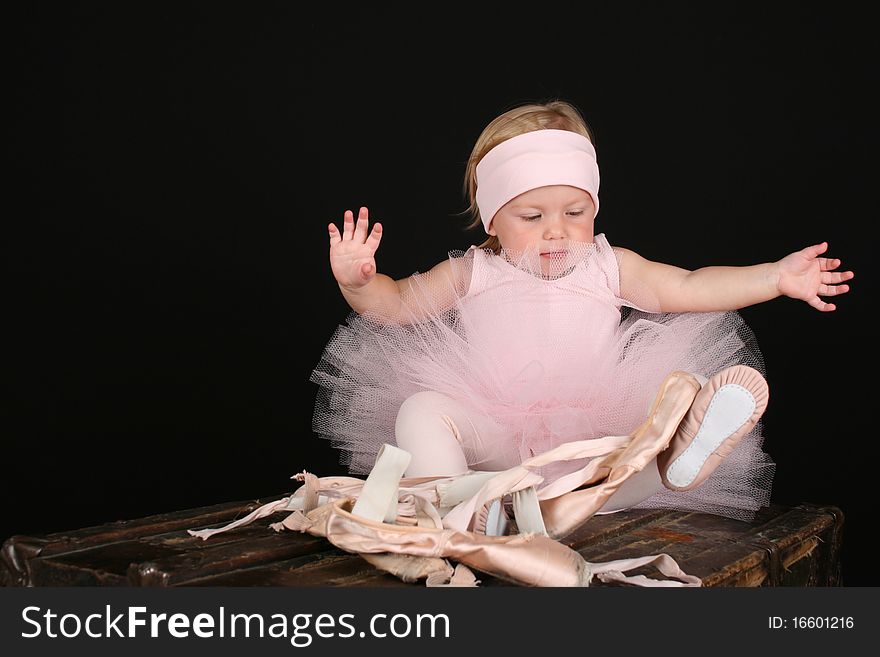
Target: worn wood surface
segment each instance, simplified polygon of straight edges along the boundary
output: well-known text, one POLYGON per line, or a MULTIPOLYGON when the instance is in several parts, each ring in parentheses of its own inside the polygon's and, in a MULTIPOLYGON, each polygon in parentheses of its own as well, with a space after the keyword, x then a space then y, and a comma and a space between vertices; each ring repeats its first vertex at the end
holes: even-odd
MULTIPOLYGON (((185 530, 221 526, 245 515, 267 502, 285 497, 286 493, 261 500, 231 502, 45 535, 11 537, 3 543, 0 585, 14 586, 424 586, 423 582, 408 584, 371 566, 359 556, 336 549, 325 539, 297 532, 274 532, 268 525, 285 517, 279 513, 204 540, 190 536, 185 530)), ((594 517, 562 540, 591 563, 663 553, 673 557, 685 572, 701 577, 704 586, 842 586, 839 559, 844 515, 838 507, 804 504, 793 507, 773 505, 760 511, 752 524, 706 514, 664 510, 633 510, 594 517)), ((510 583, 476 572, 483 586, 504 586, 510 583)), ((627 573, 658 577, 657 572, 648 567, 627 573)))

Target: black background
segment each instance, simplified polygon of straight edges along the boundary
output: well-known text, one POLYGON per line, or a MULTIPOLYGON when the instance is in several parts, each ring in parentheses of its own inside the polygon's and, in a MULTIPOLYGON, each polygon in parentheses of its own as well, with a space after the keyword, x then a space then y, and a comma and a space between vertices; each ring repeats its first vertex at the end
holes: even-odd
POLYGON ((290 492, 295 471, 342 474, 336 453, 310 430, 316 388, 308 379, 323 347, 348 310, 328 267, 326 225, 365 204, 386 229, 377 258, 379 270, 395 278, 426 270, 452 250, 482 241, 481 233, 464 231, 462 177, 472 144, 487 122, 516 103, 562 98, 579 106, 593 129, 603 178, 597 232, 652 259, 688 268, 768 262, 823 239, 856 277, 834 313, 821 314, 802 302, 784 298, 741 310, 764 351, 772 399, 764 418, 765 448, 777 462, 774 502, 836 504, 845 512, 844 584, 878 584, 870 558, 878 438, 870 422, 877 363, 867 315, 875 284, 868 253, 875 247, 876 106, 872 105, 877 55, 867 17, 836 2, 820 11, 796 4, 704 6, 682 4, 590 3, 539 5, 514 14, 507 3, 485 10, 437 4, 435 9, 304 7, 291 2, 222 4, 206 3, 30 3, 7 17, 6 144, 12 167, 4 206, 4 372, 0 536, 55 531, 189 507, 290 492))

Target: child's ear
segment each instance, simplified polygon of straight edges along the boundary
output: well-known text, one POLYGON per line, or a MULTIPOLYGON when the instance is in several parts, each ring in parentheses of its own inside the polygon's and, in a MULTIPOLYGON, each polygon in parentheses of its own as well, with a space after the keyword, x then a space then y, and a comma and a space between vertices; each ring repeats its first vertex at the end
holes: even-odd
POLYGON ((491 222, 487 230, 487 234, 491 236, 496 236, 497 234, 494 228, 494 224, 492 223, 491 222))

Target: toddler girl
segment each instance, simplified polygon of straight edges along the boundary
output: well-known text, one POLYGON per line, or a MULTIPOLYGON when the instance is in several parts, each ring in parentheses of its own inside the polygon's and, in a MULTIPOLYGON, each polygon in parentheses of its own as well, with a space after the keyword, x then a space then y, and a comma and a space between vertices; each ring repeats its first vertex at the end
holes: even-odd
MULTIPOLYGON (((411 454, 407 477, 454 475, 480 470, 504 470, 566 442, 627 434, 646 419, 660 384, 675 369, 691 373, 704 385, 669 445, 648 467, 626 481, 601 510, 605 512, 636 506, 706 511, 748 520, 769 500, 774 464, 761 448, 760 419, 768 399, 762 357, 753 335, 735 310, 783 295, 804 300, 821 312, 835 309, 821 298, 846 292, 853 272, 835 272, 841 261, 822 256, 828 244, 812 245, 774 262, 743 267, 712 266, 691 271, 645 259, 630 249, 614 246, 593 227, 599 207, 599 173, 591 135, 578 110, 566 102, 519 106, 495 118, 478 137, 467 166, 465 185, 475 226, 482 226, 489 239, 465 252, 455 251, 431 269, 396 281, 376 271, 375 256, 384 229, 376 222, 370 230, 367 207, 344 215, 342 232, 330 223, 330 264, 341 291, 354 312, 334 334, 311 378, 320 386, 313 428, 340 450, 352 475, 369 473, 383 442, 394 443, 411 454)), ((566 473, 557 463, 541 473, 548 484, 566 473)))

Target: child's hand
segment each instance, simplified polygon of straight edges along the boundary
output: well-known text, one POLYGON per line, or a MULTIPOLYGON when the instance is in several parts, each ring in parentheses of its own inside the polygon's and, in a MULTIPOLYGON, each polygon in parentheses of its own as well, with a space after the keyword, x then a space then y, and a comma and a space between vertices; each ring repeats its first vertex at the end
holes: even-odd
POLYGON ((827 242, 805 248, 777 261, 778 273, 777 289, 781 294, 805 301, 818 310, 823 311, 832 311, 836 309, 835 305, 823 301, 819 296, 835 296, 849 291, 849 285, 839 285, 844 281, 852 279, 854 275, 853 271, 833 272, 841 265, 840 259, 817 257, 827 250, 827 242))
POLYGON ((375 223, 368 237, 368 208, 360 207, 356 227, 353 218, 353 214, 349 209, 344 212, 344 228, 341 236, 334 223, 329 223, 330 251, 330 263, 333 274, 340 286, 349 289, 357 289, 369 283, 376 274, 376 266, 374 256, 380 242, 382 231, 381 223, 375 223))

